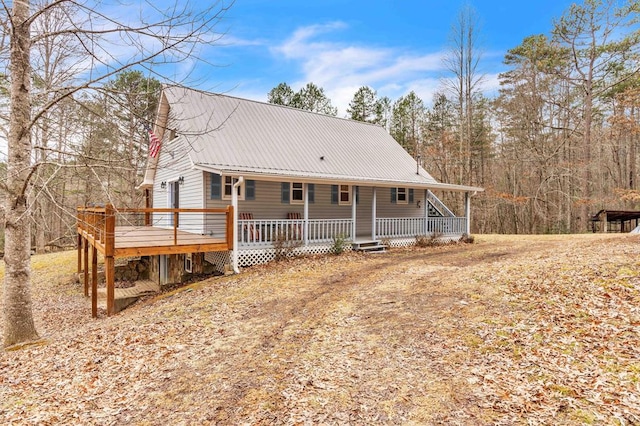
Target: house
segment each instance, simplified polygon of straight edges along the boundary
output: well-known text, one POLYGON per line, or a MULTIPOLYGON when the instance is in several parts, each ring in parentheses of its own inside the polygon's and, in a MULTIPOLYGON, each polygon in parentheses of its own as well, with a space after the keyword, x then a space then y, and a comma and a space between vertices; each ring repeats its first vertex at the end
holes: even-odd
POLYGON ((383 241, 394 246, 413 244, 417 236, 436 234, 445 238, 457 238, 470 231, 470 197, 483 188, 439 183, 380 126, 310 112, 287 107, 178 87, 165 87, 162 93, 154 133, 162 142, 158 155, 149 159, 142 188, 152 195, 153 227, 170 227, 175 224, 179 230, 201 235, 225 238, 225 219, 182 221, 176 224, 174 214, 156 209, 200 209, 233 207, 233 248, 229 251, 206 252, 204 259, 220 268, 227 264, 237 271, 238 267, 267 262, 275 258, 277 241, 290 243, 291 250, 300 253, 327 253, 336 238, 343 238, 359 247, 383 241), (453 191, 465 194, 465 213, 458 217, 434 195, 434 191, 453 191))

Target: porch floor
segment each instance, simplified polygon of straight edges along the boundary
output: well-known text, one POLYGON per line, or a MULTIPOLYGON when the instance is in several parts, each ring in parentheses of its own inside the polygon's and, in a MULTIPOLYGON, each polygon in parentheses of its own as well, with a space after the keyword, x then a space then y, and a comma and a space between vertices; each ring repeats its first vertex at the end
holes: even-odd
POLYGON ((196 234, 184 231, 178 230, 174 241, 174 230, 165 228, 146 226, 139 227, 131 226, 117 226, 115 229, 115 248, 116 252, 134 249, 144 250, 150 248, 156 248, 186 245, 190 246, 197 245, 227 244, 225 238, 215 238, 205 235, 196 234))

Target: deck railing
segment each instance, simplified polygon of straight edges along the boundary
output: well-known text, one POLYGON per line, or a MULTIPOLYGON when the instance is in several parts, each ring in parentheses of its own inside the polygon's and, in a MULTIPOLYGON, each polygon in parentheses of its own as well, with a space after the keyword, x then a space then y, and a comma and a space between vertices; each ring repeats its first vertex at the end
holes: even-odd
POLYGON ((89 295, 89 251, 91 247, 91 278, 92 316, 97 318, 97 263, 98 251, 103 255, 107 298, 107 315, 114 314, 114 292, 115 258, 137 253, 143 255, 182 253, 193 251, 206 251, 206 249, 229 250, 233 248, 233 210, 231 206, 219 209, 154 209, 150 208, 132 209, 126 208, 118 209, 108 204, 104 206, 92 207, 83 206, 77 208, 78 264, 78 273, 84 270, 84 288, 85 296, 89 295), (178 231, 185 231, 192 227, 203 230, 207 219, 213 216, 222 217, 223 229, 223 237, 214 242, 194 241, 190 236, 179 236, 178 231), (168 216, 173 230, 173 245, 165 243, 158 247, 153 242, 154 235, 160 233, 166 237, 167 227, 160 229, 155 227, 152 219, 154 215, 168 216), (117 239, 140 229, 146 230, 143 234, 125 247, 117 247, 117 239))
POLYGON ((466 218, 462 217, 431 217, 427 218, 378 218, 376 221, 376 236, 379 238, 408 238, 423 235, 441 234, 444 235, 460 235, 465 232, 466 226, 466 218))

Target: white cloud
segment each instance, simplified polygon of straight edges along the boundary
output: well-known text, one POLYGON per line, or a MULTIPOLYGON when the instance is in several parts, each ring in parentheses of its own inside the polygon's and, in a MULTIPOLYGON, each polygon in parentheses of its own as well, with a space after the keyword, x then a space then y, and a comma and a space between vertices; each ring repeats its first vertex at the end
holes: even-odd
POLYGON ((410 52, 403 48, 391 46, 380 47, 376 46, 367 46, 344 42, 326 40, 329 35, 347 28, 343 22, 332 22, 324 25, 315 25, 299 28, 286 41, 272 49, 272 53, 297 62, 302 74, 301 80, 290 83, 295 90, 308 82, 313 82, 323 88, 339 111, 340 116, 345 115, 348 104, 356 90, 363 85, 367 85, 377 90, 380 96, 388 96, 393 100, 413 90, 427 103, 431 101, 432 96, 439 86, 439 77, 443 73, 442 52, 410 52))

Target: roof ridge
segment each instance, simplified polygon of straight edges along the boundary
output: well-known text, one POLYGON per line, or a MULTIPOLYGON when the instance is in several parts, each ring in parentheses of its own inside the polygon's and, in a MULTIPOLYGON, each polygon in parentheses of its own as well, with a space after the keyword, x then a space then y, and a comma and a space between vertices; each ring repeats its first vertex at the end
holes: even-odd
POLYGON ((169 88, 175 88, 198 93, 209 96, 218 96, 240 101, 253 103, 271 107, 277 107, 285 109, 292 110, 297 112, 310 114, 322 117, 326 117, 360 124, 364 124, 384 129, 384 127, 379 124, 356 120, 344 117, 335 116, 285 105, 270 103, 269 102, 252 99, 242 98, 237 96, 220 93, 212 92, 200 89, 196 89, 184 86, 176 85, 165 85, 162 90, 169 88))

